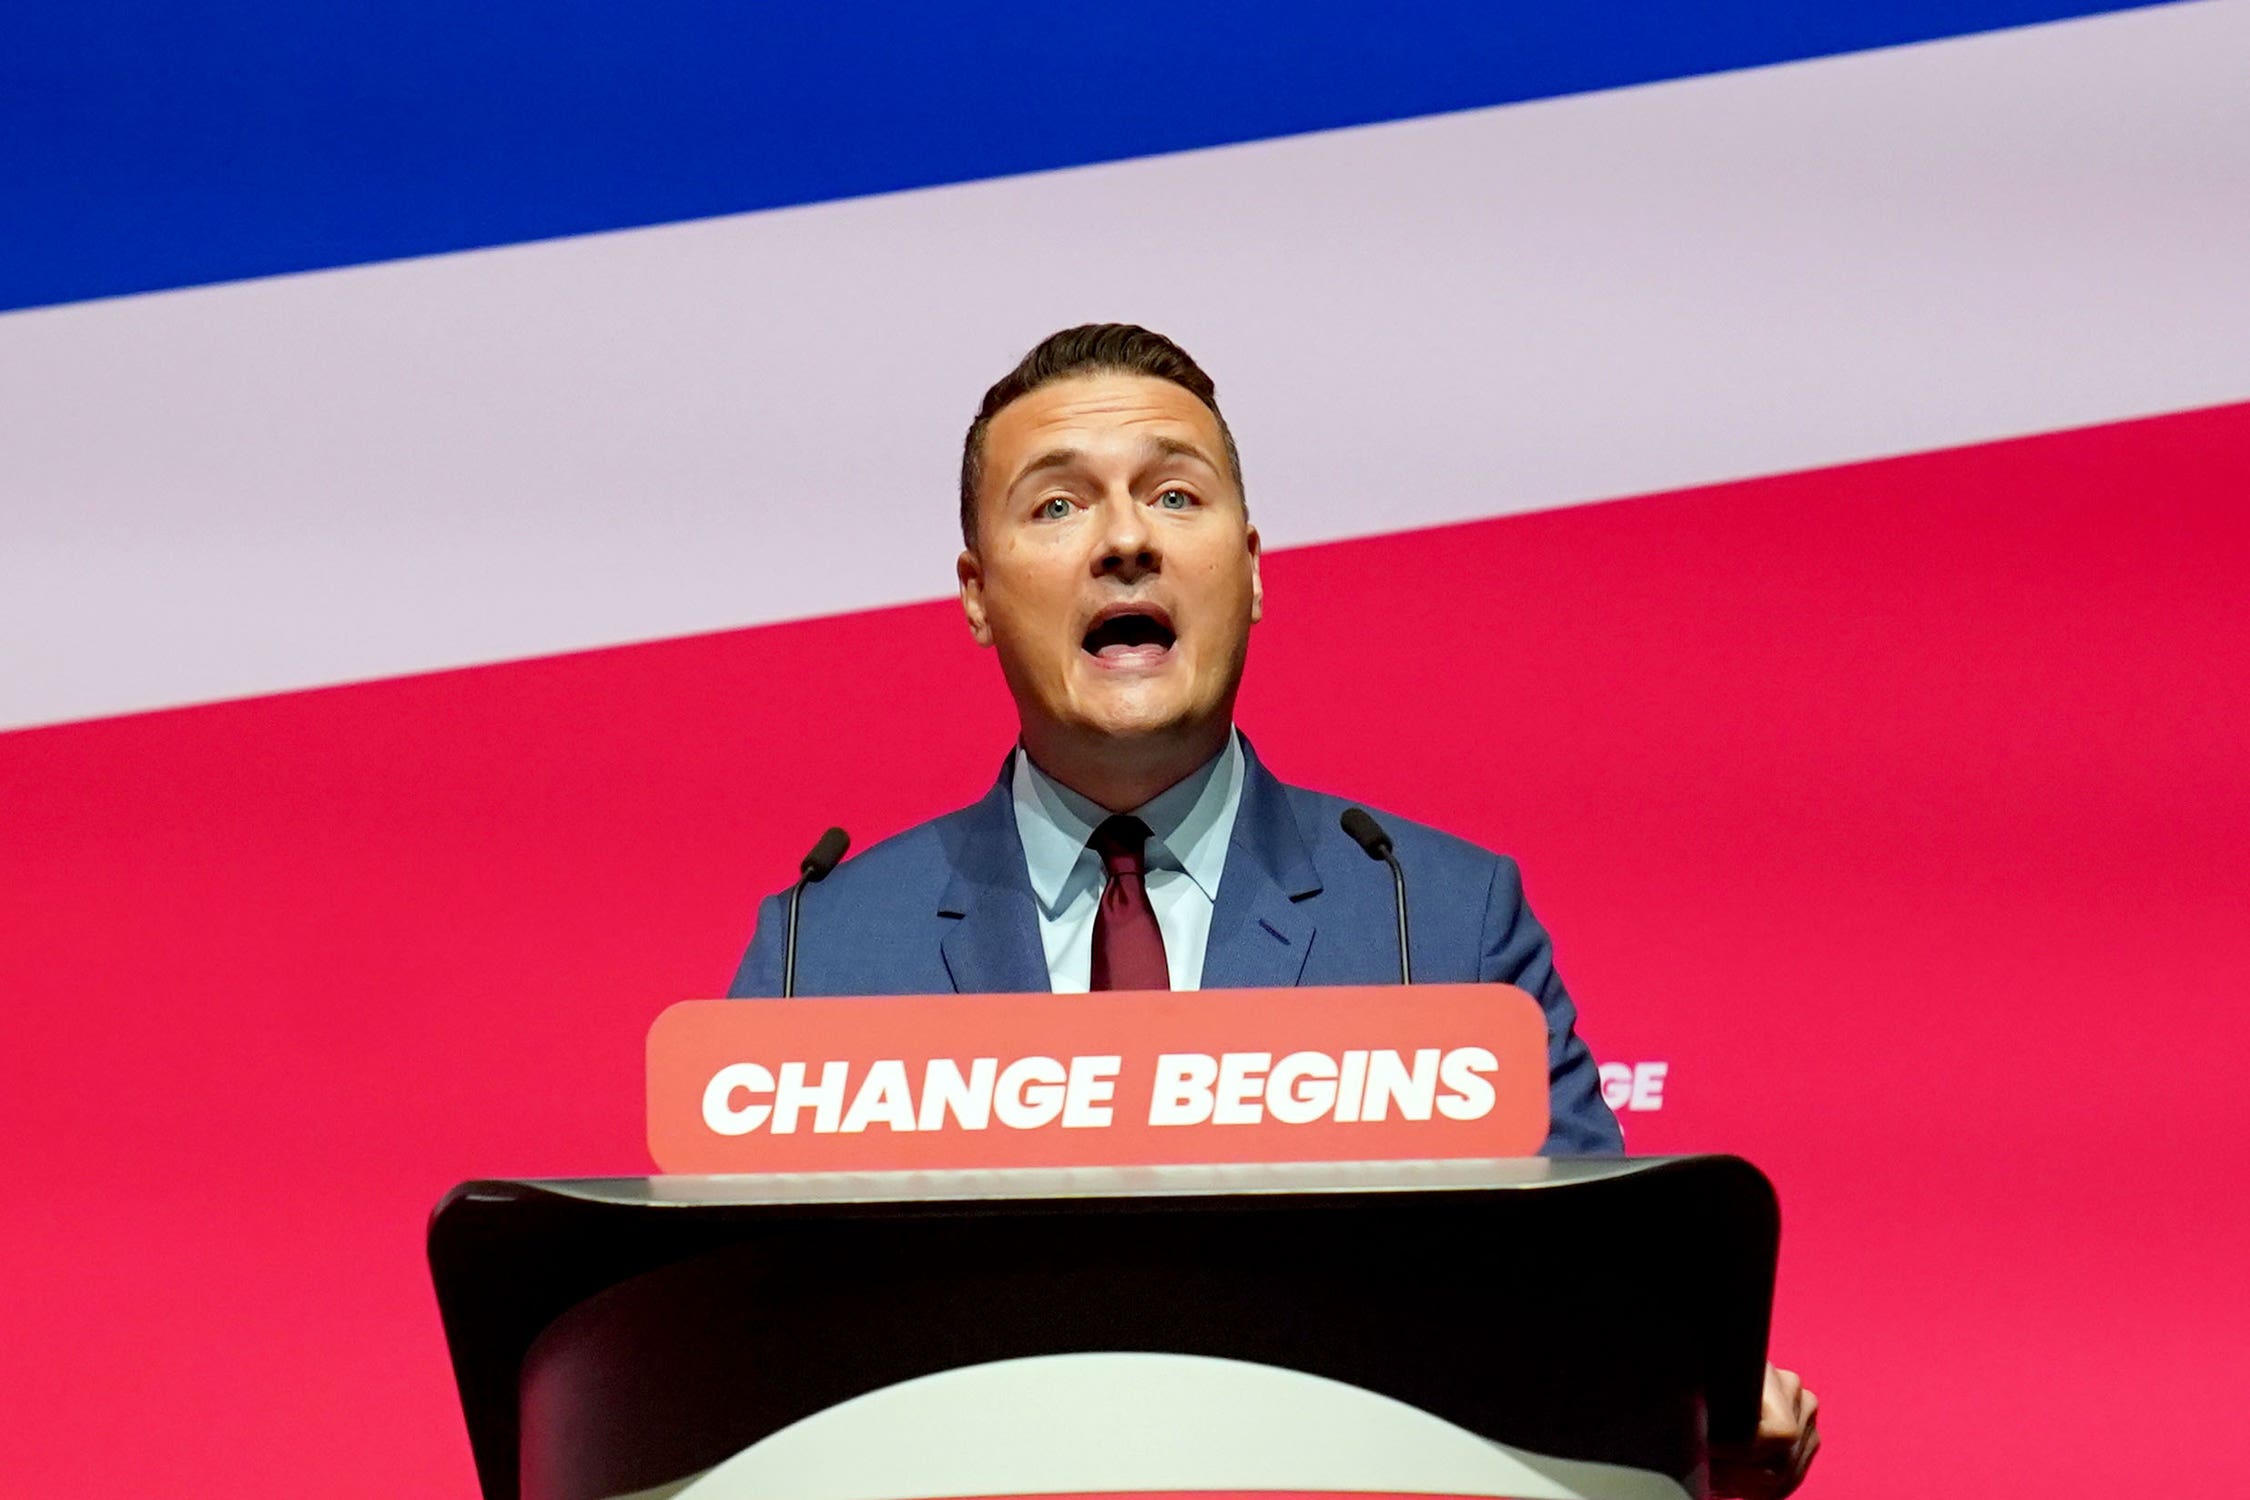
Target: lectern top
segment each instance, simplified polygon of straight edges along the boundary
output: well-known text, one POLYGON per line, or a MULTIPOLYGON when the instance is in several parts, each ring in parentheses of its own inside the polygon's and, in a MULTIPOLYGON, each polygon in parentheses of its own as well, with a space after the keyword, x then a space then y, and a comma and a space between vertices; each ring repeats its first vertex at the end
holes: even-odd
POLYGON ((1094 1166, 937 1171, 848 1172, 539 1180, 513 1185, 595 1204, 650 1208, 820 1204, 1066 1200, 1076 1199, 1537 1189, 1634 1176, 1659 1167, 1675 1158, 1518 1158, 1353 1162, 1184 1164, 1125 1167, 1094 1166))

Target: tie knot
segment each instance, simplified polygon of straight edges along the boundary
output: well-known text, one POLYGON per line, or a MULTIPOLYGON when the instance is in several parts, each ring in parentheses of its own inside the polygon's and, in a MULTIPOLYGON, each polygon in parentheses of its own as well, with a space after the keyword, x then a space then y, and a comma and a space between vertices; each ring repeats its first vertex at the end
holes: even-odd
POLYGON ((1106 873, 1113 878, 1122 875, 1140 876, 1145 873, 1145 845, 1150 833, 1148 826, 1138 818, 1128 815, 1113 815, 1095 829, 1088 842, 1102 860, 1106 873))

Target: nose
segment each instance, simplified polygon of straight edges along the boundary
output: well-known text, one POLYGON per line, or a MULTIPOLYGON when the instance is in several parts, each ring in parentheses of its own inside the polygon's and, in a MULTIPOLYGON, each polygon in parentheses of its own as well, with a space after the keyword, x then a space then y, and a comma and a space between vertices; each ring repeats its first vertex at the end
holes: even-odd
POLYGON ((1160 570, 1160 558, 1155 531, 1149 524, 1146 508, 1130 493, 1115 493, 1105 498, 1101 508, 1096 573, 1130 583, 1145 574, 1160 570))

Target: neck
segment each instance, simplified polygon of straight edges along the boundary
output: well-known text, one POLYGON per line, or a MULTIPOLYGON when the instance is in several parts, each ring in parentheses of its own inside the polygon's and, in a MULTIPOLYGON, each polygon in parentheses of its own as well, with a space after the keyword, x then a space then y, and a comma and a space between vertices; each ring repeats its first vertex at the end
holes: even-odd
POLYGON ((1232 731, 1231 716, 1213 726, 1164 735, 1132 738, 1078 735, 1065 732, 1035 733, 1026 725, 1021 739, 1032 762, 1047 776, 1111 813, 1123 813, 1138 808, 1190 776, 1223 750, 1232 731))

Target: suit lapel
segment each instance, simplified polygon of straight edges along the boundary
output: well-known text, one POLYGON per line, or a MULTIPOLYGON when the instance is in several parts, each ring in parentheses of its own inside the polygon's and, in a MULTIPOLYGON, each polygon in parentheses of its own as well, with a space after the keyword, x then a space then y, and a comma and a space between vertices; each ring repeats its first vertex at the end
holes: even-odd
POLYGON ((940 944, 944 962, 957 994, 1038 992, 1050 989, 1044 952, 1020 839, 1016 828, 1010 786, 1011 757, 992 790, 962 818, 959 841, 947 851, 953 874, 940 901, 939 916, 953 919, 940 944))
MULTIPOLYGON (((1317 928, 1305 898, 1319 894, 1321 883, 1279 781, 1260 763, 1244 738, 1245 783, 1208 938, 1201 985, 1203 989, 1291 987, 1300 980, 1317 928)), ((951 923, 939 945, 957 994, 1036 992, 1049 990, 1045 954, 1012 804, 1010 759, 992 790, 961 819, 959 836, 947 851, 952 873, 938 910, 951 923)))
POLYGON ((1289 987, 1299 982, 1317 929, 1310 908, 1299 903, 1320 891, 1321 884, 1280 783, 1258 760, 1244 738, 1244 786, 1215 905, 1201 982, 1203 989, 1289 987))

